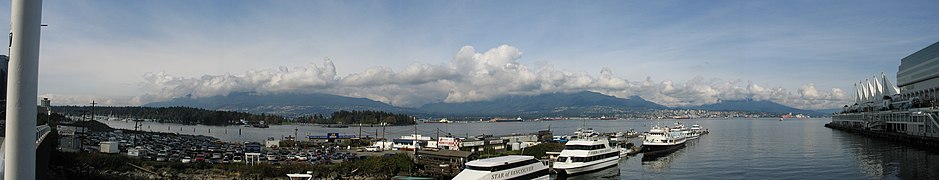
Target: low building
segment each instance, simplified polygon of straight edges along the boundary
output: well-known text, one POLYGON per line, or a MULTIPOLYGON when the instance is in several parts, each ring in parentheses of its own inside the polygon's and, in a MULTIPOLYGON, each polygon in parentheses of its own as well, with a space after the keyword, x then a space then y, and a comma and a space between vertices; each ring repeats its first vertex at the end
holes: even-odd
POLYGON ((452 150, 460 150, 460 139, 451 137, 440 137, 437 142, 437 148, 441 149, 452 150))
POLYGON ((476 159, 479 157, 478 153, 463 151, 458 151, 442 149, 440 150, 429 151, 421 150, 416 152, 417 158, 417 165, 422 168, 425 172, 450 176, 454 176, 462 170, 465 163, 476 159))
POLYGON ((428 147, 437 148, 437 143, 430 138, 432 137, 427 136, 423 136, 418 134, 414 134, 416 135, 401 136, 401 138, 393 139, 393 148, 399 150, 407 151, 424 148, 424 147, 428 147))
POLYGON ((312 135, 308 136, 308 140, 309 140, 315 143, 342 143, 353 140, 353 139, 357 139, 359 138, 355 135, 341 135, 338 133, 328 133, 324 136, 318 136, 312 135))
POLYGON ((476 152, 480 152, 483 154, 487 153, 502 152, 506 150, 507 140, 489 137, 488 138, 474 139, 466 139, 461 142, 460 149, 462 151, 476 152))
POLYGON ((506 148, 509 148, 511 150, 520 150, 527 147, 539 144, 542 138, 540 134, 522 134, 518 135, 510 135, 497 137, 506 141, 506 148))
POLYGON ((101 153, 106 153, 110 154, 119 153, 119 146, 118 142, 110 141, 105 141, 99 143, 100 148, 99 149, 101 153))

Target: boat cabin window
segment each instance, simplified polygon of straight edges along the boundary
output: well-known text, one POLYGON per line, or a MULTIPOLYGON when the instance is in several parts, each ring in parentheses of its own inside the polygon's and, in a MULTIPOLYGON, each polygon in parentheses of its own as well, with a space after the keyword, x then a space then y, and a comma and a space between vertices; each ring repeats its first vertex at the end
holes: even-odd
POLYGON ((573 163, 574 162, 590 162, 604 159, 614 157, 620 156, 618 152, 609 152, 611 153, 602 154, 586 157, 571 157, 573 163))
POLYGON ((536 163, 540 163, 541 162, 535 159, 529 159, 529 160, 518 162, 507 164, 489 167, 477 166, 467 166, 467 169, 482 171, 487 171, 492 172, 504 170, 511 169, 527 165, 536 163))
POLYGON ((601 144, 597 145, 566 145, 565 148, 567 150, 590 150, 603 149, 605 148, 605 144, 601 144))
POLYGON ((568 157, 558 157, 557 163, 558 162, 566 162, 568 157))

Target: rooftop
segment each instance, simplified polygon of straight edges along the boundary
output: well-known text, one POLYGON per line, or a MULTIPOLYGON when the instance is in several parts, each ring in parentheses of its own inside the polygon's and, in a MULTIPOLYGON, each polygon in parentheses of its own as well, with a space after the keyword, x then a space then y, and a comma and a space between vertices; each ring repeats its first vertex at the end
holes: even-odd
POLYGON ((535 159, 534 158, 533 156, 511 155, 507 155, 509 156, 503 156, 491 158, 475 160, 473 161, 467 162, 466 165, 471 166, 485 167, 489 167, 507 164, 512 163, 519 162, 531 159, 535 159))

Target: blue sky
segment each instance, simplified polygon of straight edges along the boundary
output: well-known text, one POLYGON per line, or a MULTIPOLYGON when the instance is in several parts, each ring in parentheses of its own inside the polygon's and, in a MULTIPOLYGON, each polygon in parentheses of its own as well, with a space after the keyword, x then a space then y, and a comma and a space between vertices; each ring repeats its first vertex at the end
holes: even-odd
MULTIPOLYGON (((223 95, 231 91, 320 92, 370 98, 398 105, 413 106, 436 101, 467 101, 491 99, 499 96, 557 91, 590 90, 618 96, 636 95, 671 106, 692 105, 740 97, 728 94, 727 89, 744 88, 746 96, 763 96, 749 85, 756 84, 765 89, 779 89, 764 98, 802 108, 834 108, 853 100, 853 83, 883 71, 893 80, 901 58, 939 40, 939 2, 933 1, 599 1, 213 1, 48 1, 44 2, 43 28, 40 93, 64 104, 78 104, 95 99, 116 105, 135 105, 186 94, 223 95), (483 92, 475 88, 487 88, 485 83, 462 81, 470 76, 422 84, 396 83, 372 84, 369 91, 348 91, 352 87, 339 82, 350 77, 385 70, 392 74, 402 74, 416 64, 462 72, 454 63, 465 46, 471 46, 480 55, 503 46, 520 51, 518 58, 505 53, 508 64, 516 64, 535 72, 503 76, 508 79, 555 73, 569 73, 571 78, 593 79, 582 86, 560 88, 544 79, 509 81, 524 84, 518 88, 483 92), (326 74, 324 85, 274 86, 262 83, 242 83, 252 79, 251 72, 273 73, 309 69, 328 67, 325 56, 331 60, 336 75, 326 74), (600 84, 603 68, 613 77, 631 85, 609 86, 600 84), (220 89, 207 87, 225 76, 236 78, 220 89), (681 93, 666 90, 666 83, 699 90, 681 93), (801 93, 809 85, 823 96, 801 93), (431 94, 426 97, 418 97, 407 93, 431 94), (831 88, 843 90, 846 98, 831 88), (154 73, 165 80, 156 82, 154 73), (442 89, 427 88, 444 84, 442 89), (171 80, 185 81, 178 83, 165 83, 171 80)), ((9 3, 0 8, 9 14, 9 3)))

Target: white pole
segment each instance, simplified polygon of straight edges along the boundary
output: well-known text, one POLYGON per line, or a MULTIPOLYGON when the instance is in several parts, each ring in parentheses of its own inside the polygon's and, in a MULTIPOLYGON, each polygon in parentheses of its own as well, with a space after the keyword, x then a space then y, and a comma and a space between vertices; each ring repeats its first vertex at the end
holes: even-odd
POLYGON ((41 20, 42 0, 13 0, 11 8, 11 40, 7 102, 5 150, 5 157, 4 162, 5 166, 4 179, 36 179, 36 134, 37 108, 36 103, 37 97, 39 53, 41 20))

